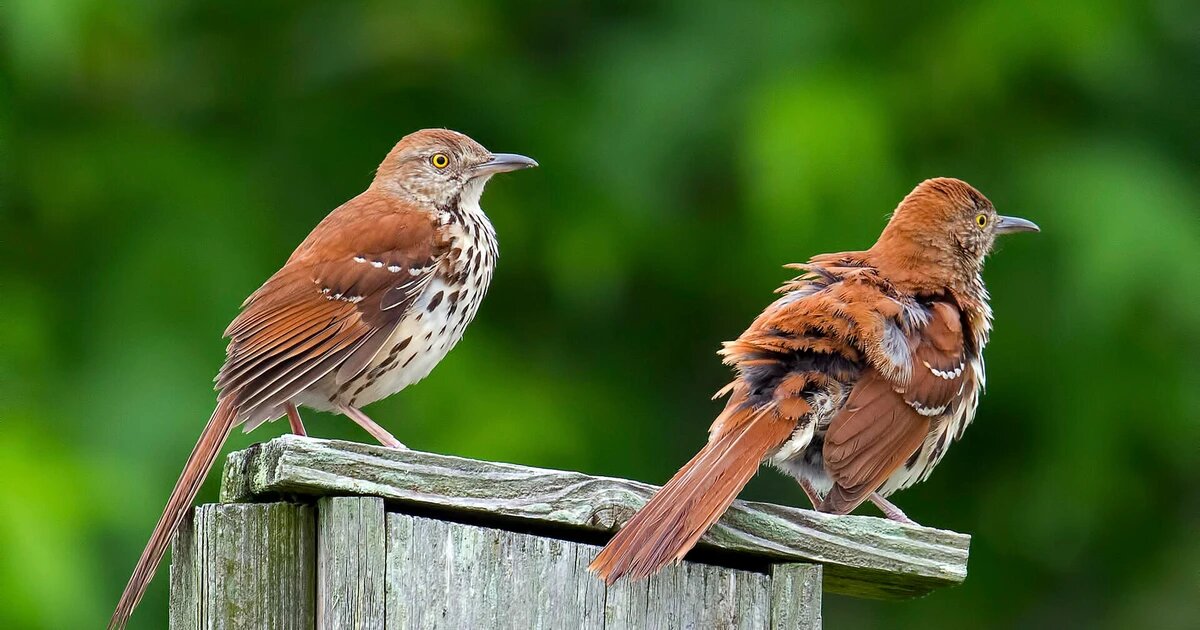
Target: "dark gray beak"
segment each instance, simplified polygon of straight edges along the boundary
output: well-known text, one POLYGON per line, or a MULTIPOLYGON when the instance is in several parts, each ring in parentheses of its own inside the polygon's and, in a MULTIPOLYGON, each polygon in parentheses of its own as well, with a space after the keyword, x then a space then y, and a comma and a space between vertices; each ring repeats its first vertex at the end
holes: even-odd
POLYGON ((995 228, 995 234, 1006 234, 1018 232, 1040 232, 1040 228, 1034 223, 1028 220, 1018 217, 998 216, 995 228))
POLYGON ((517 154, 503 153, 497 153, 493 155, 491 160, 480 164, 473 167, 473 171, 476 176, 493 174, 514 171, 539 166, 536 161, 528 157, 517 154))

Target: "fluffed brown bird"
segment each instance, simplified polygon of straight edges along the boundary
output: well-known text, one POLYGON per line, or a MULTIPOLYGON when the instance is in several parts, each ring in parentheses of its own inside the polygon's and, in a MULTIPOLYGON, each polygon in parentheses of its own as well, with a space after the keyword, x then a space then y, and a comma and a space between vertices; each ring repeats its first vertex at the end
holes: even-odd
POLYGON ((495 231, 478 203, 486 182, 493 174, 537 166, 533 159, 513 154, 493 154, 464 134, 446 130, 422 130, 401 139, 383 160, 369 188, 328 215, 293 253, 284 266, 242 304, 242 312, 227 329, 227 358, 217 378, 218 405, 192 452, 110 621, 109 628, 123 628, 149 583, 169 543, 232 429, 241 423, 246 431, 287 414, 293 432, 304 435, 297 406, 345 414, 386 445, 403 449, 403 445, 359 409, 424 378, 460 339, 467 324, 472 320, 491 281, 498 252, 495 231))
POLYGON ((910 522, 885 496, 925 479, 973 419, 984 382, 983 351, 993 319, 980 271, 997 235, 1039 229, 1031 221, 997 215, 990 201, 966 182, 942 177, 920 183, 899 205, 877 242, 869 250, 816 256, 806 264, 788 265, 806 272, 779 289, 782 296, 767 308, 736 341, 726 343, 721 353, 737 377, 717 395, 731 394, 726 407, 712 425, 708 442, 614 537, 589 568, 610 584, 621 577, 643 578, 682 558, 727 508, 764 461, 797 479, 817 511, 845 515, 869 498, 892 519, 910 522))

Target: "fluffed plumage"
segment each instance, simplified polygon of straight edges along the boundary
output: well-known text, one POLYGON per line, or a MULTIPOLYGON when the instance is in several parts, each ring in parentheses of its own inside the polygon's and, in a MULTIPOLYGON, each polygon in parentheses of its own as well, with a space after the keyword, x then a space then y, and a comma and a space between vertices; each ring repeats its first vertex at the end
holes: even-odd
POLYGON ((725 344, 722 354, 737 376, 721 393, 731 393, 725 409, 712 426, 708 443, 624 526, 589 567, 609 583, 623 577, 642 578, 683 557, 722 514, 764 461, 797 478, 818 511, 845 515, 870 498, 894 518, 906 517, 882 497, 925 478, 973 418, 984 379, 982 352, 990 330, 991 314, 980 272, 997 234, 1038 228, 1026 220, 998 216, 988 199, 963 181, 942 178, 923 181, 900 204, 876 244, 870 250, 815 256, 807 264, 791 265, 805 273, 781 287, 782 296, 769 306, 737 340, 725 344))

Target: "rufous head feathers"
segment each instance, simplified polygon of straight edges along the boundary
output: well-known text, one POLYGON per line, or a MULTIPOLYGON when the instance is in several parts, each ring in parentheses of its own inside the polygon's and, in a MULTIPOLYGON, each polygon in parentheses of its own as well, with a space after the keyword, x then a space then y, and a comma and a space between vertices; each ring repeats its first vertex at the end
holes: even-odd
POLYGON ((990 201, 980 192, 964 181, 952 178, 934 178, 923 181, 901 201, 872 251, 884 266, 898 272, 908 267, 930 276, 958 276, 965 280, 978 274, 986 257, 990 253, 997 235, 1019 231, 1039 231, 1035 224, 1024 219, 999 215, 990 201))

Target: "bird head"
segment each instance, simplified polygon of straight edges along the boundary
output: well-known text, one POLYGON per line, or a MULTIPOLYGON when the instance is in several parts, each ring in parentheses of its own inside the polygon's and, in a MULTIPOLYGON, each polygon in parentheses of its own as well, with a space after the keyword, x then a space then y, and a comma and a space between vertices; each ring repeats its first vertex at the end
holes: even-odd
POLYGON ((400 140, 383 161, 377 171, 373 186, 378 186, 416 202, 443 207, 456 203, 477 203, 487 181, 494 174, 538 166, 533 159, 518 154, 492 153, 466 135, 446 129, 427 129, 412 133, 400 140))
POLYGON ((907 267, 931 276, 956 276, 965 280, 978 274, 987 255, 991 252, 997 236, 1022 231, 1040 231, 1037 225, 1025 219, 1000 215, 985 196, 966 182, 951 178, 933 178, 921 183, 901 201, 872 251, 895 268, 907 267))

